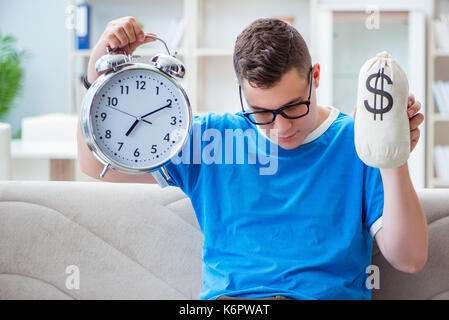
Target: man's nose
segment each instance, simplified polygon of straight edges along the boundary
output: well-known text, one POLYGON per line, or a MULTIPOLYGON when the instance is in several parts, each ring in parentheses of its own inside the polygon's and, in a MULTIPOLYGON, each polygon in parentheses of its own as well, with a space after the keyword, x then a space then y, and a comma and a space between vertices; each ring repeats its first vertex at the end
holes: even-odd
POLYGON ((292 125, 292 120, 288 119, 284 117, 280 114, 278 114, 274 122, 273 128, 278 130, 279 135, 281 135, 281 136, 286 133, 291 129, 292 125))

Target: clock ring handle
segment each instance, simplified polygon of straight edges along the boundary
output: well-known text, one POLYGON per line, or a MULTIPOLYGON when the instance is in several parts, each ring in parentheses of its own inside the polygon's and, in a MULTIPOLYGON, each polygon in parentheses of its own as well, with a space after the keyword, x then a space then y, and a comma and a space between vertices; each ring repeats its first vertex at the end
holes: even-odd
MULTIPOLYGON (((172 56, 172 54, 171 54, 167 44, 166 43, 163 39, 153 35, 147 34, 145 34, 145 37, 150 38, 161 41, 163 43, 166 50, 169 55, 172 56)), ((106 53, 109 54, 113 52, 116 53, 116 52, 120 52, 126 55, 127 55, 126 51, 117 47, 112 49, 109 45, 106 48, 106 53)), ((174 54, 173 56, 175 56, 174 54)), ((176 52, 175 53, 176 55, 176 52)))
POLYGON ((162 39, 158 37, 153 35, 145 34, 145 37, 150 38, 161 41, 164 45, 169 55, 173 55, 170 52, 170 51, 165 41, 162 39))
MULTIPOLYGON (((166 50, 167 50, 168 54, 171 55, 170 51, 166 43, 163 39, 153 35, 145 34, 145 37, 150 38, 161 41, 164 45, 166 50)), ((106 53, 109 54, 112 52, 121 52, 125 54, 126 54, 126 51, 122 49, 119 49, 119 47, 117 47, 113 49, 108 45, 106 48, 106 53)))

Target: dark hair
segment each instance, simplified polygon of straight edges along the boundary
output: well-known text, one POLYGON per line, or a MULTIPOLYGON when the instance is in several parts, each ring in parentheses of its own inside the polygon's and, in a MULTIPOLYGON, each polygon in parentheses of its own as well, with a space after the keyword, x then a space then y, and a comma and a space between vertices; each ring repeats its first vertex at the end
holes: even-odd
POLYGON ((300 33, 291 25, 281 20, 272 18, 261 18, 252 23, 237 37, 235 45, 233 59, 235 71, 240 84, 244 78, 253 86, 261 88, 269 88, 276 84, 286 72, 290 71, 291 68, 296 68, 301 76, 308 80, 311 64, 311 57, 306 43, 300 33))

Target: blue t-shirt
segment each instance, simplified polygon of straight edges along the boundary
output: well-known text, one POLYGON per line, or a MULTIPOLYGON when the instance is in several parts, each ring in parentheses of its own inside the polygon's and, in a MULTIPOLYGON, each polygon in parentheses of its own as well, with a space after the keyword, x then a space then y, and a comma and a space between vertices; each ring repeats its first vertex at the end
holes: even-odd
POLYGON ((383 199, 383 185, 379 169, 367 166, 358 158, 354 144, 354 121, 352 117, 330 106, 331 112, 327 120, 307 136, 306 140, 297 148, 289 150, 278 147, 276 155, 270 148, 276 145, 260 134, 256 135, 247 134, 243 139, 246 148, 243 156, 236 151, 234 155, 225 147, 231 145, 225 140, 226 132, 257 132, 257 128, 240 113, 211 114, 194 117, 190 138, 176 160, 172 159, 165 167, 171 177, 168 181, 169 185, 180 187, 191 200, 204 238, 202 272, 203 285, 199 299, 214 299, 221 295, 254 298, 278 295, 283 295, 298 299, 371 299, 371 292, 365 284, 368 275, 365 270, 371 263, 373 236, 382 225, 383 199), (265 156, 277 162, 268 163, 266 158, 254 162, 254 152, 265 152, 265 156), (261 175, 264 167, 268 173, 261 175))

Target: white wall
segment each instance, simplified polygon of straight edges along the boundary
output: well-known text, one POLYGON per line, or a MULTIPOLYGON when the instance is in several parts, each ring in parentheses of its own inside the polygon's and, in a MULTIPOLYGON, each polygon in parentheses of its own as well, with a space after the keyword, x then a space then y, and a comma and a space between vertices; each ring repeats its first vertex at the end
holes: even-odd
POLYGON ((0 29, 3 34, 11 34, 17 38, 17 48, 28 51, 28 57, 24 64, 25 70, 24 88, 21 96, 15 100, 15 106, 4 121, 11 123, 11 134, 14 136, 20 128, 20 122, 23 117, 44 113, 57 112, 68 112, 68 70, 67 66, 68 60, 68 35, 65 25, 66 16, 65 9, 69 2, 68 0, 40 0, 36 1, 24 0, 16 0, 12 1, 0 0, 0 29))

